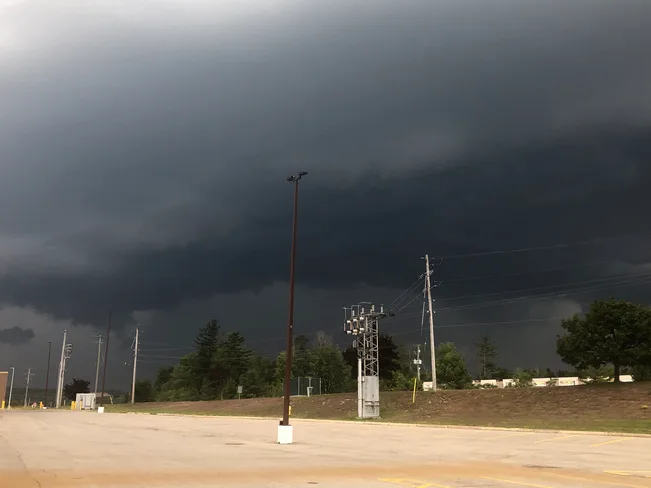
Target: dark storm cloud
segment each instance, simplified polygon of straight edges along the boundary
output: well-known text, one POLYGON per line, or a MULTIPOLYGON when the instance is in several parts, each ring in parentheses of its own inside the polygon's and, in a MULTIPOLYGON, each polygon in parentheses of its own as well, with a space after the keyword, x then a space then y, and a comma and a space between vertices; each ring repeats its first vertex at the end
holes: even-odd
MULTIPOLYGON (((4 278, 0 287, 1 300, 89 322, 110 308, 125 316, 133 310, 166 309, 216 293, 258 290, 286 277, 292 191, 282 180, 293 169, 309 170, 301 197, 299 281, 307 286, 335 288, 357 284, 392 287, 419 271, 421 254, 444 255, 569 241, 639 231, 646 226, 641 209, 650 208, 649 127, 651 68, 645 61, 651 39, 649 2, 420 2, 377 1, 369 9, 332 1, 309 4, 279 1, 278 6, 168 3, 166 9, 71 2, 18 2, 4 10, 0 23, 0 60, 2 64, 0 134, 4 156, 0 204, 13 210, 0 216, 4 278)), ((566 251, 563 259, 628 259, 629 247, 566 251)), ((466 262, 449 271, 453 277, 483 271, 466 262)), ((508 271, 532 263, 516 256, 498 264, 508 271)))
POLYGON ((0 343, 4 343, 12 345, 21 345, 29 343, 35 336, 34 332, 31 328, 26 329, 16 326, 13 327, 0 329, 0 343))

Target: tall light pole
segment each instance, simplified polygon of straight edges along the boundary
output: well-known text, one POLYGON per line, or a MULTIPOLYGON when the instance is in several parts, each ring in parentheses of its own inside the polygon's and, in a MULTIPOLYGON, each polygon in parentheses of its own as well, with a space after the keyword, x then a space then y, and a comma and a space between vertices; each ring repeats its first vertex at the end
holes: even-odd
POLYGON ((287 330, 286 359, 285 364, 284 398, 283 409, 283 419, 279 427, 278 436, 278 443, 285 444, 291 444, 293 441, 293 433, 289 421, 291 368, 292 362, 293 329, 294 313, 294 299, 296 243, 297 231, 298 207, 298 198, 299 182, 308 172, 299 172, 299 174, 288 177, 287 181, 294 184, 294 199, 293 220, 292 237, 290 261, 289 298, 289 312, 287 330))
POLYGON ((8 404, 10 410, 11 408, 11 404, 13 388, 15 372, 15 367, 11 367, 10 369, 12 370, 12 375, 10 385, 9 395, 8 404))
POLYGON ((44 404, 46 408, 47 406, 47 398, 49 382, 50 361, 51 359, 51 345, 52 345, 51 341, 48 341, 48 356, 47 365, 46 380, 44 398, 44 404))

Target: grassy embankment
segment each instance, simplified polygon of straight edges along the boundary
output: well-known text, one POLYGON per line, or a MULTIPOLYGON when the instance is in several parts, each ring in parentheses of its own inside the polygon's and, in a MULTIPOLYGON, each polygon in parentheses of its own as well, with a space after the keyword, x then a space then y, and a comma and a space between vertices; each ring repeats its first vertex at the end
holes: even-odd
MULTIPOLYGON (((609 431, 651 434, 651 383, 615 384, 568 387, 440 391, 436 393, 417 392, 415 404, 410 392, 381 392, 381 420, 393 422, 569 430, 609 431)), ((107 412, 128 412, 239 416, 280 417, 282 409, 282 397, 254 399, 199 402, 149 403, 107 406, 107 412)), ((351 420, 356 418, 356 393, 292 398, 292 418, 351 420)))

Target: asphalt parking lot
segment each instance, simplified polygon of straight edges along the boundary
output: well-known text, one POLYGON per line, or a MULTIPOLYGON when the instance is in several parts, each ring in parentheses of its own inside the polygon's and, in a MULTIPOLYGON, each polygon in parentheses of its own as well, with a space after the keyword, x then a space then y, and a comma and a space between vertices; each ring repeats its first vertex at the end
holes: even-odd
POLYGON ((212 487, 242 486, 261 487, 388 488, 402 486, 417 488, 442 487, 526 487, 551 488, 608 487, 651 488, 651 438, 568 433, 550 433, 386 425, 294 420, 294 445, 282 446, 275 444, 277 421, 220 417, 193 417, 58 411, 20 411, 0 412, 0 488, 48 488, 79 487, 89 488, 212 487))

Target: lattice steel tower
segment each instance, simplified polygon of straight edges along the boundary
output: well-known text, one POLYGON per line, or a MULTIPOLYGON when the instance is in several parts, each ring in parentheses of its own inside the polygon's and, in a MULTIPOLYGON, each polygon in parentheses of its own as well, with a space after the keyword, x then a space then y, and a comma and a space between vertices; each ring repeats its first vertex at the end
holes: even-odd
POLYGON ((357 348, 358 370, 358 418, 376 418, 380 416, 379 395, 379 320, 387 316, 382 307, 377 312, 375 306, 367 302, 363 302, 344 309, 345 315, 344 330, 346 334, 357 336, 353 346, 357 348))

